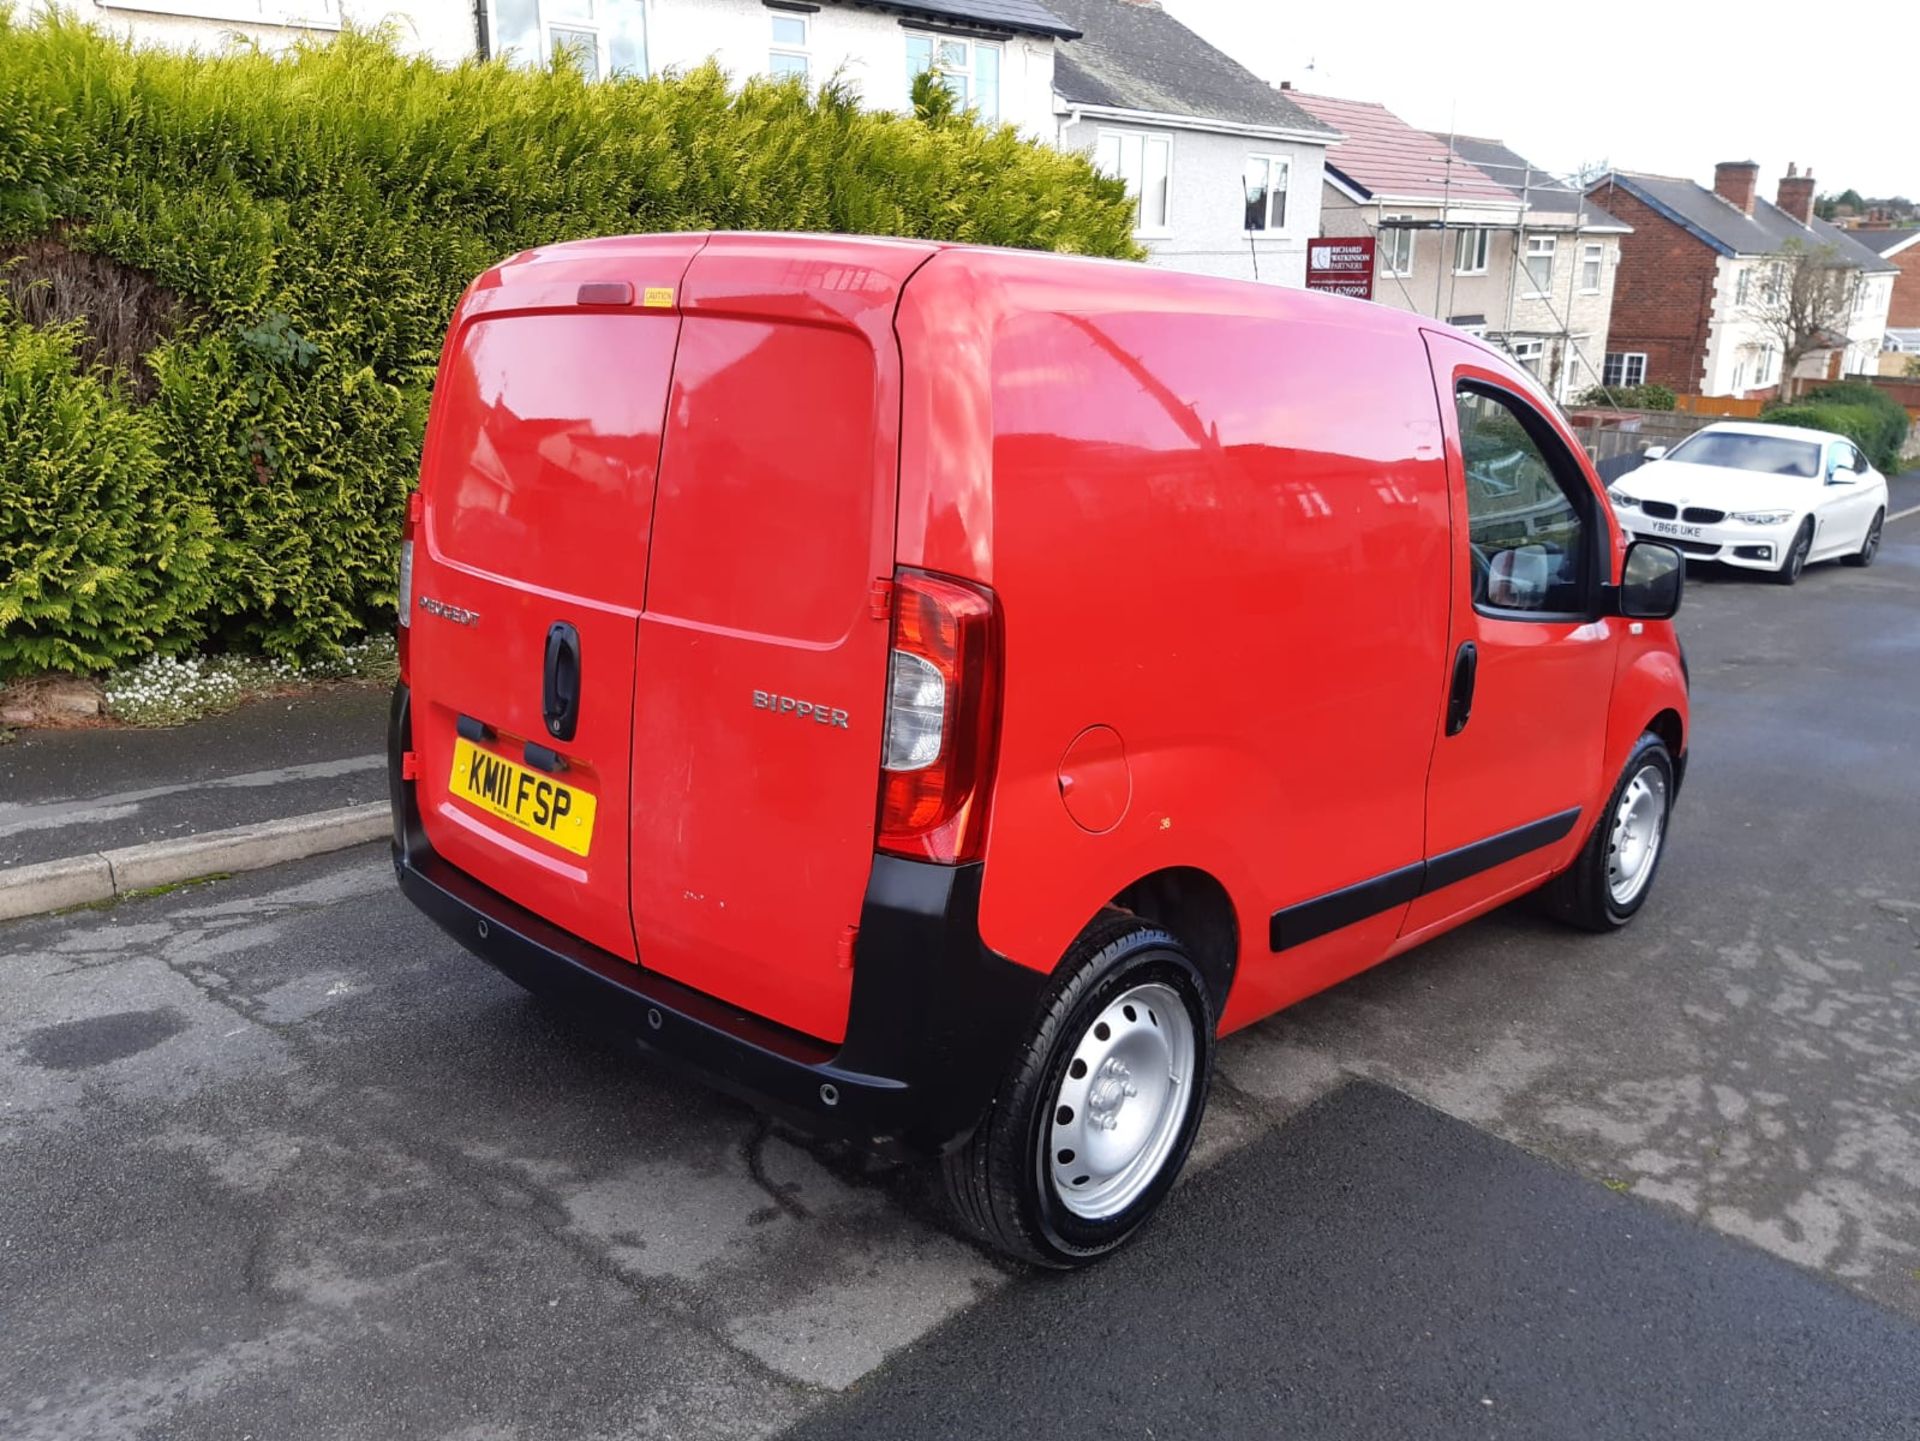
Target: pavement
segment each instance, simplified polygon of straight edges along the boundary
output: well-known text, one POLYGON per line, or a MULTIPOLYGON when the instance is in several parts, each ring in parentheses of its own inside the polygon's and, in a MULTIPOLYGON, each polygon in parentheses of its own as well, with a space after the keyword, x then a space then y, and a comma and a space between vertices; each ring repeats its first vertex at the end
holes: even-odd
POLYGON ((98 729, 27 731, 0 752, 0 869, 376 801, 386 798, 385 739, 388 693, 383 687, 337 685, 298 698, 255 701, 219 717, 168 730, 98 729))
POLYGON ((800 1140, 522 995, 404 904, 377 844, 108 908, 0 924, 0 1434, 9 1437, 568 1437, 942 1434, 1146 1434, 1913 1435, 1920 1341, 1920 742, 1920 519, 1895 522, 1873 570, 1816 565, 1793 590, 1706 569, 1692 575, 1681 621, 1696 684, 1694 754, 1659 886, 1635 926, 1610 937, 1572 935, 1517 907, 1502 911, 1228 1039, 1192 1170, 1140 1247, 1083 1277, 1039 1277, 958 1240, 919 1169, 878 1170, 800 1140))

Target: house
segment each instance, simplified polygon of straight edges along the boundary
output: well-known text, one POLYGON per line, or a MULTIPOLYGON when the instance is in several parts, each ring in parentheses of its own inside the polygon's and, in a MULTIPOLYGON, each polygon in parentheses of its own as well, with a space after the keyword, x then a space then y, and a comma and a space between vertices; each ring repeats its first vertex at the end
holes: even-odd
POLYGON ((1440 136, 1411 126, 1380 104, 1289 91, 1290 98, 1344 135, 1328 154, 1322 213, 1323 234, 1376 237, 1374 300, 1428 314, 1495 341, 1563 401, 1597 382, 1606 347, 1620 240, 1628 227, 1497 140, 1440 136))
POLYGON ((1632 228, 1594 204, 1578 188, 1552 176, 1499 141, 1434 133, 1435 138, 1451 145, 1452 151, 1522 199, 1524 210, 1522 228, 1515 234, 1456 240, 1456 277, 1468 274, 1481 246, 1490 249, 1495 273, 1503 252, 1509 269, 1504 298, 1509 309, 1500 331, 1507 349, 1565 401, 1599 382, 1607 348, 1623 238, 1632 228))
POLYGON ((1100 168, 1125 179, 1138 207, 1136 233, 1154 265, 1293 286, 1305 285, 1306 243, 1319 234, 1323 167, 1327 148, 1339 134, 1148 0, 1046 0, 1047 6, 1081 33, 1058 49, 1053 69, 1060 147, 1090 153, 1100 168))
POLYGON ((1376 102, 1290 92, 1291 99, 1345 135, 1329 153, 1320 230, 1331 236, 1375 236, 1375 300, 1436 317, 1498 343, 1559 399, 1568 399, 1599 381, 1624 224, 1498 141, 1419 131, 1376 102))
POLYGON ((1030 138, 1051 141, 1057 133, 1053 84, 1056 45, 1078 32, 1036 0, 725 0, 79 0, 82 16, 143 42, 214 48, 234 32, 270 48, 355 25, 389 24, 400 47, 450 65, 475 56, 505 55, 543 65, 557 49, 570 50, 588 74, 655 74, 666 68, 689 68, 713 57, 734 76, 799 75, 817 83, 836 76, 875 109, 907 109, 914 75, 934 68, 982 118, 1010 123, 1030 138))
POLYGON ((1906 375, 1906 366, 1920 351, 1920 228, 1897 229, 1860 227, 1848 230, 1849 237, 1874 251, 1881 259, 1894 265, 1899 272, 1892 278, 1892 291, 1887 317, 1887 328, 1877 369, 1882 374, 1906 375))
POLYGON ((1622 243, 1622 273, 1614 301, 1613 334, 1606 362, 1608 378, 1625 384, 1654 381, 1682 393, 1740 397, 1775 394, 1781 384, 1782 355, 1778 336, 1761 317, 1782 283, 1783 267, 1796 251, 1822 252, 1859 276, 1851 313, 1825 344, 1797 367, 1795 379, 1871 371, 1878 362, 1899 267, 1848 233, 1812 215, 1814 179, 1790 166, 1772 205, 1757 197, 1758 165, 1750 161, 1720 163, 1712 190, 1686 179, 1621 171, 1607 174, 1587 189, 1588 196, 1634 227, 1622 243))

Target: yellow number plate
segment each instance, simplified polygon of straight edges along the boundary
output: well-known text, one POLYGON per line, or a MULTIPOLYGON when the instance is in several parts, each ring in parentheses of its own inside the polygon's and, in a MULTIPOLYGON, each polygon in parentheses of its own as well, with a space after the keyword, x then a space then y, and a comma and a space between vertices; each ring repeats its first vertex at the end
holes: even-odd
POLYGON ((577 855, 586 857, 590 846, 596 802, 593 794, 561 783, 548 776, 482 750, 465 739, 457 739, 449 785, 454 794, 485 811, 577 855))

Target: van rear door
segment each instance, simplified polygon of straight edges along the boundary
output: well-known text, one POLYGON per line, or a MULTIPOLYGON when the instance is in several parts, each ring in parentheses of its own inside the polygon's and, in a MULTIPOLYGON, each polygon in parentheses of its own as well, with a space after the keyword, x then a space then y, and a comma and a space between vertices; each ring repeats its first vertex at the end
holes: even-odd
POLYGON ((628 892, 628 802, 636 632, 644 595, 660 438, 679 326, 674 294, 702 236, 674 236, 534 252, 491 273, 465 300, 443 357, 423 464, 409 640, 414 744, 422 822, 435 851, 484 884, 606 950, 634 959, 628 892))
POLYGON ((632 914, 641 964, 783 1024, 833 1042, 844 1038, 858 919, 873 858, 886 685, 900 405, 898 347, 891 327, 900 288, 933 248, 905 243, 808 237, 716 236, 689 267, 655 511, 650 579, 639 634, 632 772, 632 914))

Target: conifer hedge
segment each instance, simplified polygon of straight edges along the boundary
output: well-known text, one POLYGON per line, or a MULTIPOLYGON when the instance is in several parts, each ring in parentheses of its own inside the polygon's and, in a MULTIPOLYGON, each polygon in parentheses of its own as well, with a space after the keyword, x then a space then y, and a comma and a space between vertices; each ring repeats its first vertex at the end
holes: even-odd
POLYGON ((445 323, 465 283, 496 260, 531 245, 596 234, 692 229, 791 229, 906 235, 1124 257, 1138 255, 1124 189, 1075 157, 960 118, 931 123, 863 110, 840 88, 756 81, 735 88, 712 66, 665 78, 590 84, 564 66, 539 74, 476 61, 451 70, 399 55, 379 36, 352 32, 275 57, 243 46, 213 57, 140 49, 60 17, 24 23, 0 13, 0 290, 0 490, 0 678, 38 669, 96 670, 143 651, 215 641, 297 660, 322 655, 391 618, 394 549, 445 323), (23 266, 65 251, 99 273, 102 259, 139 282, 132 333, 159 335, 133 376, 114 366, 105 314, 83 314, 70 325, 27 323, 49 282, 23 266))

